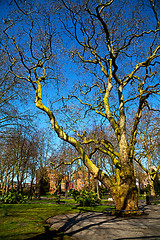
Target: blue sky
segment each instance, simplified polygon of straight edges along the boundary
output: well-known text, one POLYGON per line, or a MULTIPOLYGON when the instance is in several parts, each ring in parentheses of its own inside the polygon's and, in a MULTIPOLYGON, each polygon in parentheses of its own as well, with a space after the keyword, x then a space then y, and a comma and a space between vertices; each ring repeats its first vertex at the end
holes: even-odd
MULTIPOLYGON (((68 81, 66 85, 63 86, 65 87, 60 88, 60 94, 63 95, 67 96, 68 92, 71 88, 72 83, 75 82, 75 83, 79 81, 80 82, 84 82, 82 81, 89 83, 91 82, 91 78, 90 75, 85 73, 81 74, 81 73, 83 70, 83 68, 80 68, 80 65, 75 66, 73 63, 69 62, 68 63, 68 58, 66 61, 64 56, 61 57, 59 61, 64 64, 62 68, 63 70, 63 75, 64 79, 68 79, 68 81), (77 71, 78 73, 75 72, 77 71)), ((1 19, 4 18, 6 18, 6 16, 9 10, 9 8, 7 8, 7 5, 5 0, 2 0, 1 2, 1 6, 0 11, 1 19)), ((52 100, 54 98, 53 95, 56 94, 55 87, 55 85, 52 85, 49 89, 47 94, 49 99, 50 99, 51 96, 52 100)), ((129 69, 129 66, 124 65, 125 71, 129 69)), ((47 105, 49 102, 47 98, 45 99, 47 105)), ((44 119, 47 119, 47 116, 42 119, 45 121, 44 119)), ((32 103, 33 109, 34 107, 34 103, 32 103)), ((57 105, 57 103, 55 104, 59 107, 61 105, 57 105)), ((69 42, 68 38, 67 41, 69 42)), ((126 62, 123 63, 126 64, 126 62)), ((63 37, 65 36, 64 34, 63 37)), ((127 94, 127 89, 126 92, 127 94)), ((57 95, 56 97, 58 97, 57 95)), ((103 52, 103 49, 102 50, 103 52)), ((73 103, 74 105, 74 102, 73 103)))
MULTIPOLYGON (((84 72, 84 69, 80 66, 82 65, 75 65, 68 59, 66 60, 64 55, 60 55, 61 53, 59 52, 59 62, 63 64, 62 68, 63 72, 62 80, 68 79, 68 80, 65 86, 65 83, 64 86, 60 87, 60 96, 57 95, 57 88, 55 91, 56 85, 55 83, 45 88, 47 95, 44 100, 45 103, 48 107, 50 104, 50 99, 51 99, 54 109, 54 104, 53 102, 63 95, 67 96, 70 89, 71 90, 72 83, 82 82, 86 82, 89 86, 92 82, 91 77, 87 72, 84 72)), ((40 110, 38 110, 40 117, 36 120, 36 124, 40 126, 40 129, 49 125, 49 121, 48 116, 44 115, 42 115, 40 110)), ((0 20, 7 19, 7 13, 9 12, 9 8, 8 8, 5 0, 3 0, 2 2, 1 0, 0 16, 0 20)), ((59 122, 60 126, 65 126, 64 122, 67 118, 67 113, 68 115, 70 114, 65 111, 65 113, 59 117, 58 112, 55 113, 58 119, 58 124, 59 122), (61 117, 61 122, 60 120, 61 117)), ((33 114, 35 110, 37 110, 34 103, 34 99, 33 100, 29 99, 28 101, 28 105, 24 106, 19 109, 22 110, 30 108, 33 112, 33 114)), ((129 72, 129 69, 131 69, 131 64, 126 61, 124 61, 124 65, 121 64, 120 67, 121 68, 129 72)), ((86 127, 91 128, 94 126, 95 122, 100 124, 100 119, 99 117, 95 117, 96 122, 92 121, 93 119, 91 114, 91 123, 86 127)), ((81 129, 88 124, 89 117, 87 117, 82 123, 78 123, 77 127, 80 127, 81 129)), ((76 105, 79 101, 72 101, 70 110, 71 108, 72 115, 76 109, 76 105)), ((55 137, 54 142, 55 140, 54 148, 58 147, 58 144, 62 141, 55 135, 55 137)), ((62 104, 61 102, 57 102, 55 103, 57 111, 61 106, 62 108, 62 104)), ((117 96, 116 96, 112 103, 116 105, 117 101, 117 96)), ((137 103, 137 100, 135 105, 133 105, 133 101, 130 110, 133 110, 137 103)), ((71 46, 73 42, 69 42, 69 39, 65 40, 65 45, 67 40, 71 46)), ((129 89, 129 88, 125 91, 125 92, 127 96, 129 89)), ((63 34, 61 35, 65 38, 67 37, 63 34)), ((101 52, 102 53, 103 52, 103 48, 102 47, 101 52)), ((107 121, 105 121, 106 127, 107 125, 107 121)), ((136 88, 137 87, 135 83, 135 85, 133 84, 136 88)), ((76 43, 74 47, 77 47, 76 43)), ((121 59, 120 59, 118 63, 120 63, 121 59)), ((83 112, 79 110, 79 113, 83 112)), ((60 45, 60 50, 62 50, 61 47, 60 45)), ((33 96, 34 98, 34 93, 33 92, 33 96)), ((136 62, 134 58, 134 62, 136 62)), ((158 100, 157 98, 157 102, 158 104, 158 100)), ((129 86, 133 87, 132 85, 129 86)), ((156 81, 158 81, 157 78, 156 81)), ((156 101, 155 98, 154 101, 156 101)), ((50 128, 51 130, 51 125, 50 128)))
POLYGON ((8 4, 7 4, 6 0, 0 0, 0 16, 1 18, 5 18, 9 10, 8 8, 8 4))

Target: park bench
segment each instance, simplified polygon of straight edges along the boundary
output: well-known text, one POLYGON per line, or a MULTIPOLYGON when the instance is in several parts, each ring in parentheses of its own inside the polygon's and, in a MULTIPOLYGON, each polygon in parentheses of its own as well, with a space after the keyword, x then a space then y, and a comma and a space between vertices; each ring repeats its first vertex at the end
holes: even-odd
POLYGON ((130 213, 134 213, 134 212, 138 214, 136 215, 140 215, 138 213, 142 214, 146 214, 145 211, 145 209, 146 211, 145 206, 142 206, 140 207, 136 210, 122 210, 120 211, 112 208, 108 208, 104 210, 104 213, 108 214, 106 215, 114 216, 112 215, 122 216, 133 215, 130 213))

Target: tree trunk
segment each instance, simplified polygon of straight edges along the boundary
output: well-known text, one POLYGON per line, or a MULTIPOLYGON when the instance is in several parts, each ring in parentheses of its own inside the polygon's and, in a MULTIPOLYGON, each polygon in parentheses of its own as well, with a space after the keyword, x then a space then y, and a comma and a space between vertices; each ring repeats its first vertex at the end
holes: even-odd
POLYGON ((151 176, 149 173, 148 177, 150 188, 150 193, 152 197, 155 197, 156 195, 154 185, 154 181, 153 181, 151 176))
POLYGON ((116 211, 120 213, 123 211, 127 211, 128 213, 131 209, 131 214, 134 213, 134 210, 138 211, 138 190, 136 184, 136 179, 134 175, 134 168, 133 163, 129 158, 129 157, 126 152, 126 157, 124 153, 123 152, 121 163, 121 167, 117 173, 117 180, 112 179, 112 181, 108 180, 107 175, 106 177, 104 173, 98 175, 100 176, 97 178, 110 190, 111 194, 116 206, 116 211), (126 158, 124 162, 124 157, 126 158))
POLYGON ((65 180, 65 199, 69 198, 68 197, 69 184, 69 180, 65 180))
POLYGON ((7 183, 8 171, 9 167, 7 166, 4 179, 3 183, 2 192, 2 196, 6 193, 7 187, 7 183))
POLYGON ((40 180, 39 178, 38 187, 38 191, 37 196, 39 200, 41 196, 41 185, 40 180))
POLYGON ((89 169, 88 171, 88 185, 90 191, 91 189, 91 175, 89 169))
POLYGON ((125 211, 133 210, 131 211, 138 210, 138 192, 135 184, 134 183, 134 182, 129 184, 129 183, 125 182, 127 183, 122 184, 119 186, 112 187, 111 192, 112 192, 112 196, 116 206, 116 210, 118 211, 122 211, 127 210, 125 211))
POLYGON ((119 156, 120 168, 118 168, 117 175, 117 180, 116 185, 112 184, 113 185, 111 190, 113 195, 113 198, 115 202, 116 206, 116 210, 120 211, 124 211, 124 210, 128 211, 130 210, 135 211, 133 210, 138 210, 138 190, 136 184, 136 178, 135 178, 133 161, 130 157, 129 149, 126 138, 125 134, 125 130, 121 130, 124 131, 121 136, 119 143, 119 156))
POLYGON ((29 192, 28 199, 32 200, 33 194, 33 182, 34 178, 32 176, 30 184, 30 188, 29 192))
MULTIPOLYGON (((152 197, 155 197, 156 193, 155 195, 154 182, 152 179, 151 175, 149 174, 148 173, 148 177, 150 188, 150 193, 152 197)), ((151 160, 152 154, 149 154, 148 152, 148 168, 150 173, 152 173, 153 170, 151 166, 151 160)))
POLYGON ((9 189, 10 185, 10 172, 7 177, 6 188, 5 192, 6 190, 6 194, 7 193, 9 189))
POLYGON ((78 189, 77 183, 78 181, 78 168, 75 173, 75 176, 74 187, 77 191, 78 189))
POLYGON ((99 186, 99 182, 96 178, 96 190, 98 198, 100 199, 99 186))

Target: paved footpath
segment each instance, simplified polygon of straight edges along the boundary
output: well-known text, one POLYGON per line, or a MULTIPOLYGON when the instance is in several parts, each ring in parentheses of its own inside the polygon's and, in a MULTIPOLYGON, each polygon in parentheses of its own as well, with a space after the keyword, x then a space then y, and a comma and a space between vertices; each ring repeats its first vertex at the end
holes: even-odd
POLYGON ((65 215, 56 216, 48 219, 48 223, 51 225, 51 229, 58 230, 59 232, 63 232, 68 235, 73 237, 73 239, 82 240, 130 240, 134 239, 141 240, 155 240, 160 239, 160 205, 149 205, 145 207, 146 209, 146 214, 140 217, 118 218, 114 216, 109 216, 104 213, 96 213, 92 212, 82 213, 77 213, 65 215))

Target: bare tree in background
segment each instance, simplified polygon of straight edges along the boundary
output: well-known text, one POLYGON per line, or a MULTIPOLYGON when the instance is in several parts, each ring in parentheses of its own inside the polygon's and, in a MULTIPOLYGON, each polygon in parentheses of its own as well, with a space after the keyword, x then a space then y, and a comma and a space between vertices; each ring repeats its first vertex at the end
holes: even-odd
POLYGON ((134 156, 136 157, 135 159, 136 161, 147 174, 148 176, 148 183, 150 187, 151 196, 155 196, 156 195, 154 187, 156 178, 158 174, 160 167, 159 142, 160 132, 159 123, 159 119, 156 114, 151 114, 150 112, 146 111, 146 112, 141 120, 141 121, 138 132, 137 148, 139 148, 135 151, 138 153, 134 156))

